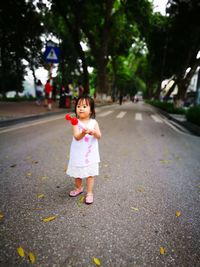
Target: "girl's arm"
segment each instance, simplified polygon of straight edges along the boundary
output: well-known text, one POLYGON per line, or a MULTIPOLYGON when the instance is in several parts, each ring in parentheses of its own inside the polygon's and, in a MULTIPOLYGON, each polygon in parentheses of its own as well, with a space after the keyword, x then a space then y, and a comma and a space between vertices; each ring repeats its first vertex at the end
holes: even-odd
POLYGON ((89 134, 94 136, 95 138, 100 139, 101 137, 101 133, 98 122, 96 120, 96 122, 95 126, 93 130, 89 130, 88 133, 89 134))
POLYGON ((82 130, 84 131, 80 132, 79 129, 78 125, 73 125, 75 126, 72 126, 73 131, 73 135, 76 140, 78 141, 82 139, 87 133, 87 130, 82 130))

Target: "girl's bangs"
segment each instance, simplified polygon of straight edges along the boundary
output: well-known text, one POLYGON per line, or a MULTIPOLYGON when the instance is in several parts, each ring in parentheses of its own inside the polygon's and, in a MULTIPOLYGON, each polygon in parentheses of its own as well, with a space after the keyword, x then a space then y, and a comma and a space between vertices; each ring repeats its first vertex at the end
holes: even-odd
POLYGON ((81 98, 80 100, 79 98, 78 105, 84 104, 83 103, 84 99, 85 100, 85 104, 88 106, 90 106, 90 104, 89 99, 85 98, 81 98))

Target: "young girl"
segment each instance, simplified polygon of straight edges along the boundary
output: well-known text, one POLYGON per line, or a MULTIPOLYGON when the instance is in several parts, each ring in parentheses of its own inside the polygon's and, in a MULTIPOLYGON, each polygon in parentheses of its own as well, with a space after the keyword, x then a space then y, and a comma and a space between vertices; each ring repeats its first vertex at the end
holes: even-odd
POLYGON ((77 196, 83 192, 82 180, 86 177, 87 191, 85 202, 87 204, 93 203, 93 196, 94 176, 99 175, 99 165, 100 159, 98 145, 98 140, 101 136, 101 134, 98 123, 95 119, 95 110, 94 101, 91 97, 87 96, 80 96, 77 100, 75 104, 75 112, 79 122, 78 125, 73 125, 73 138, 70 151, 70 157, 68 165, 67 174, 75 178, 75 189, 68 194, 72 197, 77 196))

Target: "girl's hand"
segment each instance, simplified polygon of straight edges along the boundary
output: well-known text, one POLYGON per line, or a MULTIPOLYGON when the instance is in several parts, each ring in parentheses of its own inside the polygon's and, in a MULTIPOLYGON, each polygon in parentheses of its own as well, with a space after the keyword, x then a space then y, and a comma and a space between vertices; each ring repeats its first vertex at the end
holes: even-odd
POLYGON ((82 131, 83 134, 88 134, 89 130, 86 128, 85 127, 82 131))
POLYGON ((94 135, 95 133, 95 129, 91 129, 93 130, 89 130, 88 133, 90 135, 94 135))

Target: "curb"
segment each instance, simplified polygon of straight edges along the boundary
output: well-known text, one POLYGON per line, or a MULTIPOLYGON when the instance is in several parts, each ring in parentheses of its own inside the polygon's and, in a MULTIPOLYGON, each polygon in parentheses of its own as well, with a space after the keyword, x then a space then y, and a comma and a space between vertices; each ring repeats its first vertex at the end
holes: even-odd
MULTIPOLYGON (((172 115, 154 106, 151 107, 153 107, 160 113, 162 114, 170 120, 171 120, 179 124, 184 127, 189 131, 197 136, 200 136, 200 126, 194 124, 186 120, 186 117, 184 121, 181 121, 177 119, 172 115)), ((183 115, 184 117, 186 116, 184 115, 183 115)))
POLYGON ((23 122, 26 122, 31 120, 35 120, 41 118, 49 117, 57 114, 61 114, 66 112, 68 110, 66 109, 67 110, 58 111, 52 112, 54 111, 47 113, 43 113, 32 115, 28 115, 15 118, 11 118, 0 121, 0 129, 1 127, 5 127, 9 126, 23 122))

